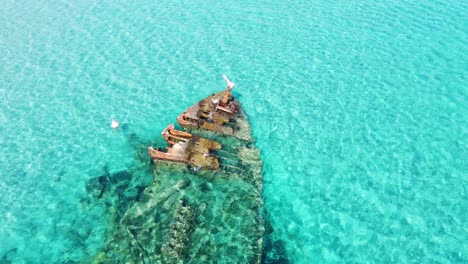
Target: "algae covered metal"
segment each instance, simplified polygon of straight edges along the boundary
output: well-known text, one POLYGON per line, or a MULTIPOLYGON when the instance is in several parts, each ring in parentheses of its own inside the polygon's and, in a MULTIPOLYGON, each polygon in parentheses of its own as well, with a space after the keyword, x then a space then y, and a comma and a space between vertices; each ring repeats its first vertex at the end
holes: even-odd
MULTIPOLYGON (((180 125, 189 131, 176 130, 171 124, 163 132, 163 136, 168 144, 166 151, 151 147, 147 150, 153 161, 153 182, 147 186, 132 200, 127 199, 125 205, 114 211, 113 218, 114 226, 108 233, 104 248, 93 259, 94 263, 260 263, 262 256, 262 238, 264 230, 262 191, 263 186, 260 153, 253 143, 249 123, 238 102, 231 93, 233 84, 227 80, 228 86, 226 90, 207 97, 180 115, 178 119, 180 125)), ((98 199, 107 194, 100 193, 98 199)))

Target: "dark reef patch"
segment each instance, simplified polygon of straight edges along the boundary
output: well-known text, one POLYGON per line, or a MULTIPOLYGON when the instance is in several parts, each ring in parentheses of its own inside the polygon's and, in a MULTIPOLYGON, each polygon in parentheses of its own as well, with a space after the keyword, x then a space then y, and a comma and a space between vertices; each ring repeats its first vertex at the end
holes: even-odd
POLYGON ((267 264, 289 264, 290 262, 288 259, 287 252, 284 243, 281 239, 277 239, 275 236, 274 229, 269 220, 269 216, 265 208, 265 231, 263 240, 262 263, 267 264))

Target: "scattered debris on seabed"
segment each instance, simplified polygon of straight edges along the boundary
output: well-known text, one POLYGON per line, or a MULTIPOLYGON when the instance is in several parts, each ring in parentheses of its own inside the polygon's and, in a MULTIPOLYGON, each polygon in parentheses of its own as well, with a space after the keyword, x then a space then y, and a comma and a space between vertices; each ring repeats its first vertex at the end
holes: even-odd
POLYGON ((179 116, 178 121, 188 132, 175 131, 167 132, 169 148, 177 147, 181 151, 177 144, 184 146, 194 138, 202 138, 219 144, 209 143, 220 148, 212 148, 201 156, 196 148, 184 149, 184 162, 154 158, 152 165, 153 182, 138 183, 129 171, 115 174, 106 173, 100 177, 91 179, 87 186, 90 205, 94 201, 105 200, 106 208, 112 219, 107 235, 104 248, 95 254, 90 261, 94 263, 260 263, 262 259, 262 242, 264 230, 262 191, 262 164, 259 150, 254 146, 249 123, 238 102, 231 94, 233 84, 227 81, 229 86, 225 91, 212 95, 193 106, 179 116), (203 166, 202 158, 209 158, 211 162, 203 166))

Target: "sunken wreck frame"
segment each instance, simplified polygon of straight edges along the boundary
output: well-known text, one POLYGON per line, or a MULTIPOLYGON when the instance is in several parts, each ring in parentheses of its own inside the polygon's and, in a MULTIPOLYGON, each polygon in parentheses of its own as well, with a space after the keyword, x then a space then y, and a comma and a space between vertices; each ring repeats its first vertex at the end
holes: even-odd
MULTIPOLYGON (((166 149, 149 147, 148 153, 152 161, 153 181, 139 191, 135 198, 116 193, 125 187, 114 188, 109 187, 99 193, 94 199, 113 199, 114 203, 108 203, 107 211, 112 212, 112 225, 107 234, 104 248, 95 254, 91 262, 100 263, 260 263, 262 258, 262 245, 264 230, 262 191, 263 187, 260 153, 253 143, 250 124, 239 103, 231 92, 234 85, 225 77, 227 88, 220 92, 210 95, 189 108, 177 117, 178 124, 186 131, 176 129, 172 123, 161 133, 167 144, 166 149), (117 201, 126 201, 122 205, 117 201)), ((135 188, 131 178, 124 186, 129 189, 135 188)))

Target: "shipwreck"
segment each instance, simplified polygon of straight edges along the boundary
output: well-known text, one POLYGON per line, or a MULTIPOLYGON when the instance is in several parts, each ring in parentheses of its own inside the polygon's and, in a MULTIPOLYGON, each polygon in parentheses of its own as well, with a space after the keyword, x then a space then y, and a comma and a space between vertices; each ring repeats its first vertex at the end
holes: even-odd
POLYGON ((100 208, 104 205, 112 223, 106 233, 105 244, 102 249, 96 252, 91 262, 96 263, 261 263, 264 229, 262 190, 262 164, 259 150, 255 147, 249 122, 240 104, 231 92, 235 85, 224 76, 227 86, 224 90, 208 96, 178 115, 177 121, 181 128, 177 130, 175 124, 169 124, 161 133, 167 145, 161 148, 140 144, 134 144, 138 153, 142 153, 146 159, 141 158, 141 163, 134 171, 114 176, 108 173, 91 181, 88 187, 90 200, 86 207, 95 210, 93 206, 100 208), (150 166, 152 172, 152 182, 143 182, 150 166), (146 151, 152 161, 150 165, 146 151))

